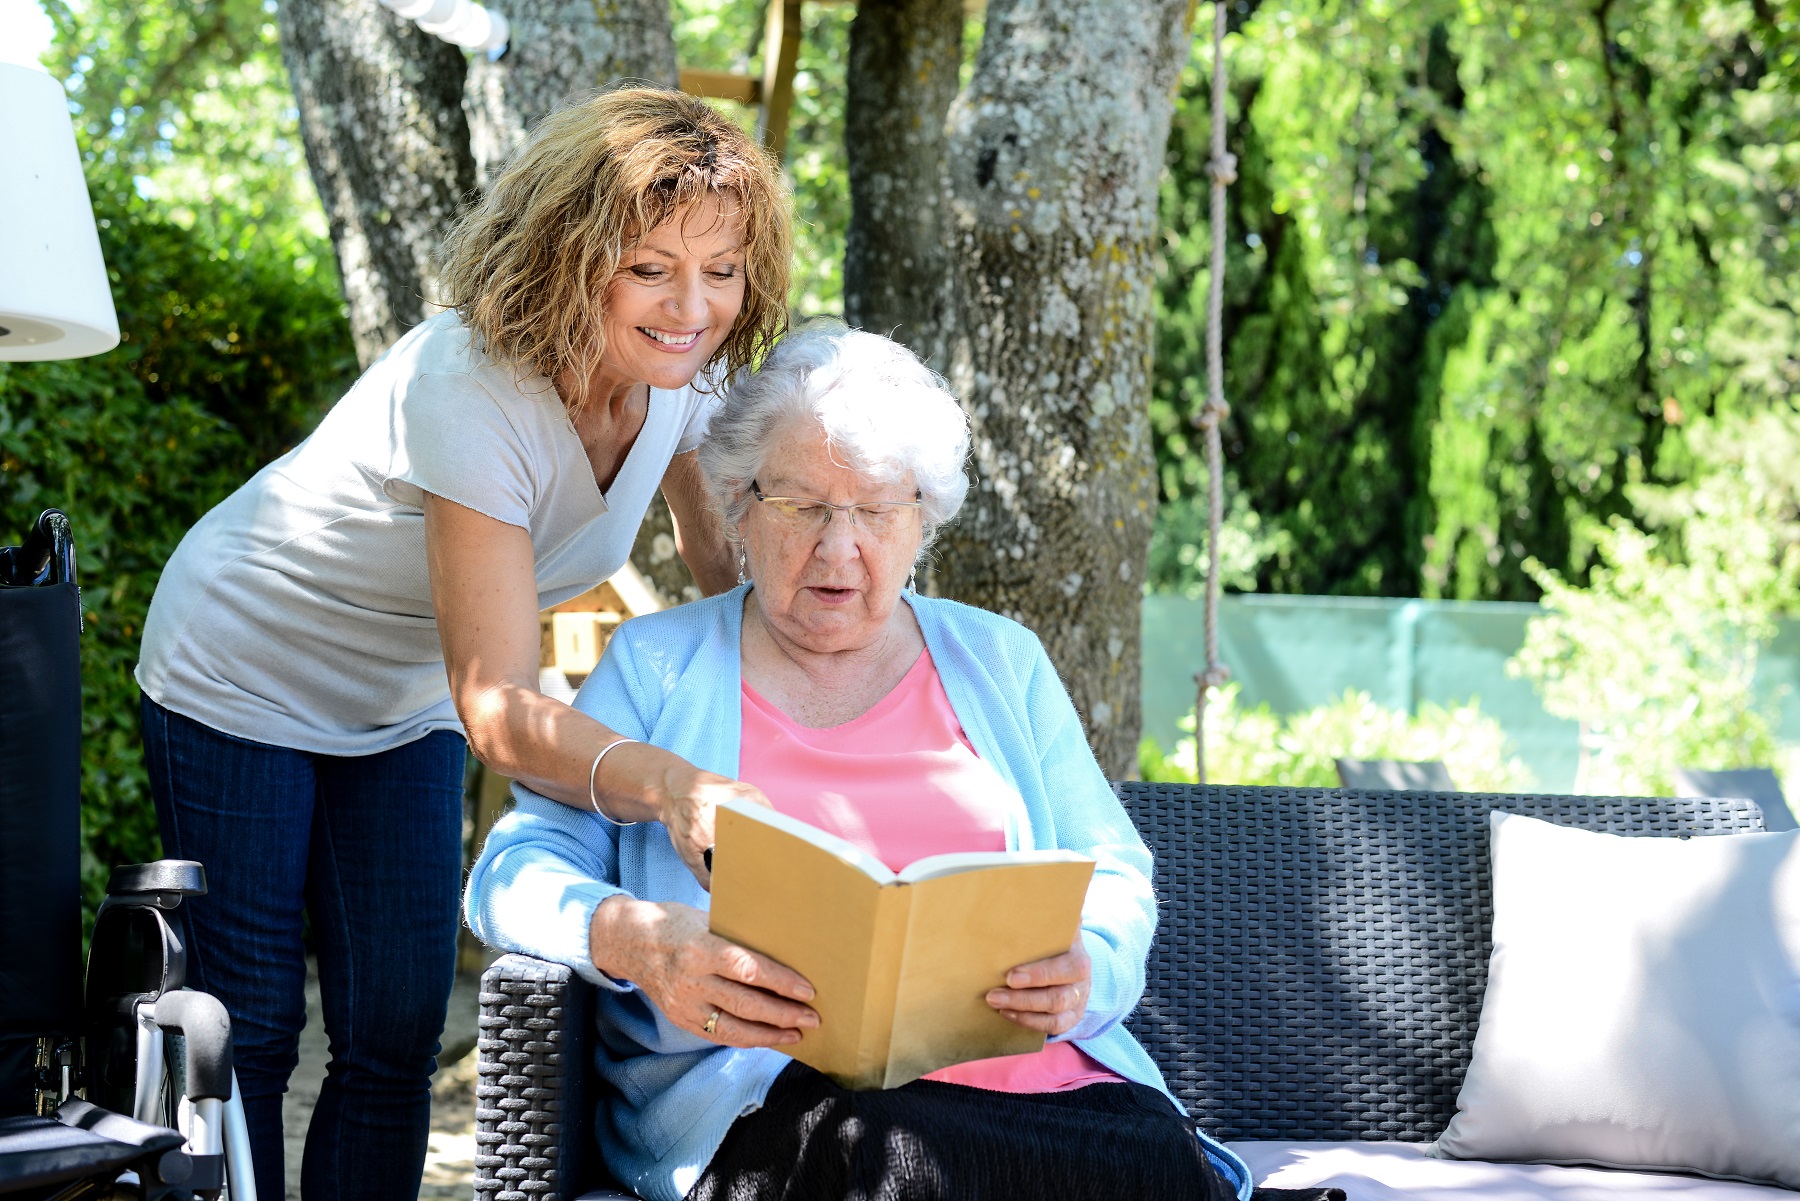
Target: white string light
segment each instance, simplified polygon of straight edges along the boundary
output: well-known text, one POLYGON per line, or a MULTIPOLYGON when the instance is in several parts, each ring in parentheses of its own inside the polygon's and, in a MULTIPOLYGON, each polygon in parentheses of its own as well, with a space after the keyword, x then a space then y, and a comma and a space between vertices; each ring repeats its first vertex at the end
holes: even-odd
POLYGON ((496 57, 505 50, 511 32, 505 17, 472 0, 380 0, 381 4, 404 18, 412 20, 424 31, 462 48, 496 57))

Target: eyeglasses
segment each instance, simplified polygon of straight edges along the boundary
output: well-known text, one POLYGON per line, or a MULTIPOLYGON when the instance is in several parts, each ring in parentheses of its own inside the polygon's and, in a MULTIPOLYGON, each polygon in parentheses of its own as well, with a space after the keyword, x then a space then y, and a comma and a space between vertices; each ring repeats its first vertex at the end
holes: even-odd
POLYGON ((821 530, 828 525, 834 512, 842 511, 848 514, 852 525, 879 536, 899 529, 911 512, 922 507, 922 499, 907 501, 880 501, 841 505, 809 498, 764 495, 753 479, 751 485, 752 495, 778 522, 796 531, 810 531, 821 530))

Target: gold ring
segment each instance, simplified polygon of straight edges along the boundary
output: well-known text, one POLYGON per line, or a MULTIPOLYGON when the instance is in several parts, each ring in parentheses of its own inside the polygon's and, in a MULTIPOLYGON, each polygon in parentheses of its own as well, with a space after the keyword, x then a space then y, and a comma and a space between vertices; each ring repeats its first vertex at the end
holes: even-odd
POLYGON ((706 1035, 710 1036, 714 1034, 716 1029, 717 1023, 721 1015, 720 1011, 714 1009, 710 1014, 703 1026, 703 1030, 706 1035))

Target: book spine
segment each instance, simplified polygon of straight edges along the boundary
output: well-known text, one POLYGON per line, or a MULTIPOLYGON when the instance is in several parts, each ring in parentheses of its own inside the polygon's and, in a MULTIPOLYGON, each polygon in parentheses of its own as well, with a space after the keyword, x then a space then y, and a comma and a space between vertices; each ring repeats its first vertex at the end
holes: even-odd
POLYGON ((865 994, 858 1051, 857 1076, 859 1088, 882 1088, 888 1073, 888 1060, 894 1027, 897 997, 904 958, 913 888, 894 882, 881 888, 877 903, 870 956, 869 979, 865 994))

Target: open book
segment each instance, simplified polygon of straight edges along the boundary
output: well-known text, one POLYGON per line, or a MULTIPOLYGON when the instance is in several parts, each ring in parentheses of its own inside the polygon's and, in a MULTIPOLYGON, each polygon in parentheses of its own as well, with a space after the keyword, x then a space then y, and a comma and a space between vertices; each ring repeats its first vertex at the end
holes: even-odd
POLYGON ((1070 850, 952 853, 923 858, 896 875, 879 860, 845 840, 760 805, 732 801, 718 807, 710 921, 712 933, 775 959, 805 976, 813 985, 821 1025, 785 1051, 850 1088, 892 1088, 954 1063, 1042 1050, 1046 1036, 1017 1025, 987 1006, 985 994, 1003 983, 1011 967, 1066 952, 1076 937, 1093 861, 1070 850))

